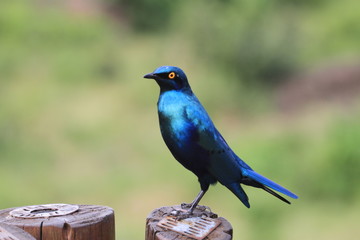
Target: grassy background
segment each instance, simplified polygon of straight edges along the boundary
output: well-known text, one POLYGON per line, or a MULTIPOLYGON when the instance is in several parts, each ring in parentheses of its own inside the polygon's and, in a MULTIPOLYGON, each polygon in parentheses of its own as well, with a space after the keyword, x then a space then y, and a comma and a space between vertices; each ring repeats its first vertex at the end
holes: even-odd
POLYGON ((326 66, 341 68, 345 64, 359 66, 360 4, 356 1, 261 1, 181 1, 154 1, 151 5, 145 1, 53 1, 2 0, 0 7, 0 209, 34 204, 55 203, 95 204, 111 206, 116 211, 117 239, 143 239, 145 218, 154 208, 192 201, 199 189, 196 178, 177 163, 165 147, 158 128, 156 105, 159 90, 155 83, 141 77, 161 65, 174 65, 182 67, 186 71, 195 92, 208 110, 217 126, 234 150, 257 171, 289 188, 301 197, 289 207, 264 192, 246 187, 253 208, 248 210, 227 190, 219 184, 210 188, 202 203, 230 221, 234 228, 234 239, 353 239, 360 234, 358 226, 360 206, 359 176, 360 170, 360 100, 357 88, 360 78, 355 77, 352 95, 340 91, 347 83, 343 71, 344 80, 324 97, 323 93, 331 83, 327 83, 331 76, 325 77, 324 88, 312 88, 314 83, 304 78, 291 82, 294 76, 307 76, 326 66), (291 96, 297 94, 285 87, 295 82, 295 90, 307 86, 314 91, 312 98, 303 97, 303 104, 290 105, 290 110, 281 110, 278 100, 284 91, 291 96))

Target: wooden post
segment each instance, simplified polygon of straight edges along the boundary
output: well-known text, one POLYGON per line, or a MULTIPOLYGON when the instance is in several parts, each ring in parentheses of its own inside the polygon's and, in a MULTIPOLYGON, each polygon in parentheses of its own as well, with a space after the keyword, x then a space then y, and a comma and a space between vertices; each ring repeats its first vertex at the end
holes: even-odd
POLYGON ((36 240, 87 240, 91 239, 108 240, 115 240, 115 228, 114 213, 113 209, 105 206, 85 205, 53 204, 48 204, 44 205, 28 206, 25 207, 0 210, 0 223, 21 228, 33 236, 36 240))
MULTIPOLYGON (((163 207, 153 210, 149 215, 146 220, 146 227, 145 240, 169 240, 171 239, 192 240, 195 238, 187 237, 180 233, 175 232, 171 230, 167 230, 164 228, 159 226, 158 223, 176 209, 181 209, 181 206, 172 206, 168 207, 163 207)), ((232 227, 230 223, 225 219, 214 214, 212 218, 221 223, 204 238, 204 240, 232 240, 232 227)), ((202 211, 197 208, 193 213, 201 213, 202 211)))

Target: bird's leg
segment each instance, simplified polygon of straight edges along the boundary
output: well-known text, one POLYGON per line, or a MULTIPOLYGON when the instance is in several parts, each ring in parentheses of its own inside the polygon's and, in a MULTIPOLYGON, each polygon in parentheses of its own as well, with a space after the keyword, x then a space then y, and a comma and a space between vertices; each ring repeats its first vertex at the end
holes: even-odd
POLYGON ((194 209, 195 209, 202 198, 204 196, 205 192, 206 191, 201 190, 199 193, 190 205, 190 209, 188 210, 188 214, 191 214, 189 215, 193 214, 194 209))
POLYGON ((176 214, 177 221, 178 220, 180 220, 185 219, 191 217, 199 217, 205 215, 205 216, 210 215, 208 216, 213 216, 213 213, 206 207, 203 208, 201 213, 195 214, 193 212, 204 195, 205 195, 206 191, 202 190, 201 190, 192 203, 188 204, 183 203, 181 206, 183 208, 188 208, 190 209, 185 212, 178 211, 176 214), (209 210, 208 212, 204 212, 207 210, 209 210))
POLYGON ((190 203, 182 203, 181 206, 182 209, 189 209, 188 212, 192 211, 190 212, 192 213, 194 209, 198 206, 198 204, 203 196, 204 196, 205 192, 206 191, 201 190, 198 194, 196 198, 190 203))

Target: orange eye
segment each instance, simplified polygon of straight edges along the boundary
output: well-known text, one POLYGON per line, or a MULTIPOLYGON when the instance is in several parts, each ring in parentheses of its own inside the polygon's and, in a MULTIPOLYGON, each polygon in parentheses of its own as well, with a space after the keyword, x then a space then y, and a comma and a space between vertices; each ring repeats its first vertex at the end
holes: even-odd
POLYGON ((176 75, 174 72, 170 72, 168 76, 169 79, 174 79, 176 75))

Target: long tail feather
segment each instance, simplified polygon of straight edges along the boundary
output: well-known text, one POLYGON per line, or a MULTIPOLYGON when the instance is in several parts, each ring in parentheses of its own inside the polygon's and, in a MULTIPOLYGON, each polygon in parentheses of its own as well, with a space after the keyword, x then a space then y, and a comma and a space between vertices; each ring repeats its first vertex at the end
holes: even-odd
POLYGON ((263 189, 274 196, 286 203, 291 204, 291 202, 286 199, 269 188, 263 185, 262 188, 263 189))
MULTIPOLYGON (((263 176, 259 174, 252 170, 248 170, 248 169, 244 171, 243 170, 243 175, 256 181, 274 190, 284 194, 292 198, 297 199, 298 197, 298 196, 278 184, 263 176)), ((270 192, 264 188, 264 190, 265 190, 277 197, 280 195, 277 196, 270 192)), ((279 198, 282 200, 284 199, 279 198)), ((287 201, 286 199, 285 203, 287 201)))

